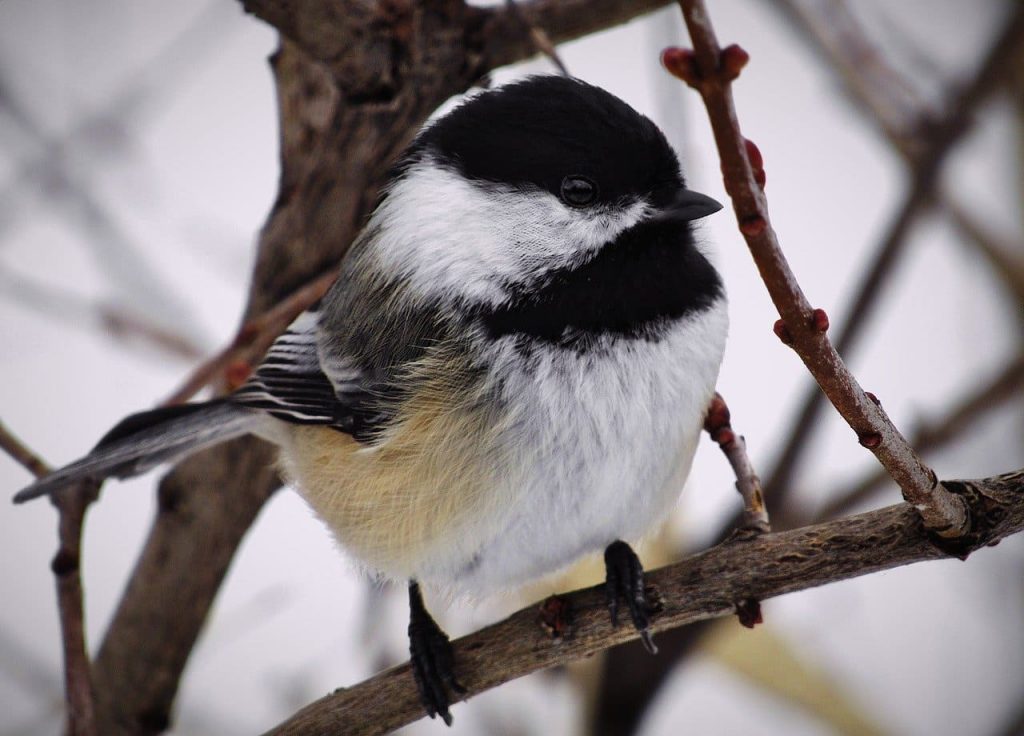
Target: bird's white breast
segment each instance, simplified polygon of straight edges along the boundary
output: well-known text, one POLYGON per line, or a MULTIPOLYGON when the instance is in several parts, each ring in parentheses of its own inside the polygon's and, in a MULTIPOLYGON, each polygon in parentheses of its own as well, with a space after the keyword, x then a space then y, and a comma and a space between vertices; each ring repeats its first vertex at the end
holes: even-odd
POLYGON ((493 367, 489 379, 513 411, 499 437, 513 461, 494 491, 500 498, 501 518, 480 522, 489 528, 473 557, 440 555, 422 561, 419 579, 461 593, 478 596, 519 585, 561 569, 584 554, 601 551, 615 539, 636 540, 666 514, 683 487, 716 382, 727 332, 727 312, 724 296, 709 309, 678 321, 658 341, 612 338, 605 345, 583 353, 546 344, 532 349, 527 360, 511 338, 501 339, 493 349, 493 367))

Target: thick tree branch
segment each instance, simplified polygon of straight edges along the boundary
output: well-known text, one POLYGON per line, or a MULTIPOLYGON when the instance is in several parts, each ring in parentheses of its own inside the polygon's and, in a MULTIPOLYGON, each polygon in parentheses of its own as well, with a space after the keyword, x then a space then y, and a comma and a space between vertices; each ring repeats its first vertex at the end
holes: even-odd
MULTIPOLYGON (((906 503, 827 523, 723 544, 683 561, 648 573, 647 583, 656 588, 665 608, 652 619, 652 631, 658 632, 710 618, 734 614, 737 601, 768 598, 921 561, 947 558, 924 527, 916 510, 906 503)), ((561 596, 570 604, 573 613, 571 633, 559 641, 552 640, 538 622, 539 607, 532 605, 496 624, 453 642, 459 680, 469 689, 466 698, 535 671, 585 657, 638 637, 631 627, 610 628, 602 585, 561 596)), ((355 686, 341 689, 313 703, 270 732, 274 736, 306 736, 343 733, 350 736, 383 734, 424 716, 409 667, 406 663, 355 686)), ((979 481, 948 481, 945 485, 964 497, 977 515, 972 534, 965 542, 962 555, 1024 530, 1024 469, 979 481)))
POLYGON ((462 0, 430 0, 418 8, 411 2, 383 3, 349 0, 332 4, 314 0, 241 0, 245 9, 273 26, 311 58, 321 63, 338 81, 342 93, 353 99, 388 103, 404 88, 411 73, 412 56, 394 51, 410 44, 410 35, 417 32, 417 12, 445 14, 465 33, 460 43, 468 52, 466 58, 468 75, 477 78, 498 67, 521 61, 540 52, 533 29, 539 29, 554 44, 579 38, 600 29, 612 27, 669 4, 669 0, 535 0, 491 8, 468 7, 462 0))

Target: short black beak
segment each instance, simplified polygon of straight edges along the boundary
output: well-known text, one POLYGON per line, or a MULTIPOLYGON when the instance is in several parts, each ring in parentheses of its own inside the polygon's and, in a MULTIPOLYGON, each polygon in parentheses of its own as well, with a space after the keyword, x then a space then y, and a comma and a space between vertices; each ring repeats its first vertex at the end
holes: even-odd
POLYGON ((682 189, 676 196, 674 200, 653 215, 652 220, 662 222, 687 222, 703 218, 722 209, 723 205, 709 196, 692 190, 682 189))

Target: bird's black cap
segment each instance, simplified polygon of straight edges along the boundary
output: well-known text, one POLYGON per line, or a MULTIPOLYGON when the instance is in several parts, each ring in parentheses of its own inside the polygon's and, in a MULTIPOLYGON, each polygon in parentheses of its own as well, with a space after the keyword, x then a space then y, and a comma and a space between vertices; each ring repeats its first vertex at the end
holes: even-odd
POLYGON ((405 165, 429 152, 438 164, 451 166, 471 180, 514 186, 537 186, 558 196, 565 177, 575 175, 587 178, 597 185, 599 202, 614 203, 626 198, 647 197, 656 205, 660 199, 671 200, 683 184, 676 155, 657 126, 614 95, 582 81, 559 76, 533 76, 472 97, 422 132, 411 148, 405 165))

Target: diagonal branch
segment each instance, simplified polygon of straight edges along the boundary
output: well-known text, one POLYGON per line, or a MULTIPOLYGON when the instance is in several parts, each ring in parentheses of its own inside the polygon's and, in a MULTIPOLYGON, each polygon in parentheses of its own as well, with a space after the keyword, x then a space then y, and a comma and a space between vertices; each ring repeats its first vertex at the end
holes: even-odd
MULTIPOLYGON (((862 64, 864 43, 854 31, 842 32, 848 25, 828 22, 806 10, 798 0, 774 0, 823 51, 857 97, 858 109, 875 111, 877 121, 883 132, 911 166, 911 182, 903 203, 890 224, 872 261, 861 278, 836 339, 836 349, 840 355, 848 355, 859 338, 879 294, 896 270, 894 266, 918 217, 931 202, 940 170, 948 154, 970 127, 974 113, 1005 81, 1024 42, 1024 7, 1019 4, 984 58, 973 78, 946 106, 943 117, 932 118, 919 107, 915 110, 916 120, 908 120, 906 109, 895 110, 879 90, 907 86, 887 66, 878 62, 862 64), (864 71, 870 73, 869 80, 863 81, 864 71)), ((824 404, 822 393, 811 387, 801 401, 793 427, 765 482, 766 495, 775 502, 779 494, 792 489, 795 472, 824 404)))
POLYGON ((321 275, 302 287, 267 311, 246 321, 238 330, 230 344, 195 368, 183 385, 164 401, 163 405, 172 405, 186 402, 208 385, 226 385, 230 389, 236 388, 247 378, 253 367, 265 353, 273 342, 299 314, 308 309, 323 297, 336 279, 336 274, 332 271, 321 275))
MULTIPOLYGON (((913 445, 924 454, 941 449, 970 430, 980 418, 1000 407, 1006 406, 1008 400, 1024 394, 1024 353, 1021 353, 990 381, 960 400, 941 417, 923 424, 913 431, 913 445)), ((883 472, 879 471, 868 475, 847 487, 830 494, 830 499, 814 516, 820 520, 832 519, 849 512, 864 502, 890 478, 883 472)), ((783 517, 792 523, 804 523, 807 519, 807 513, 799 514, 793 510, 784 511, 783 517)))
MULTIPOLYGON (((762 534, 750 540, 726 542, 707 551, 645 575, 649 585, 656 588, 665 608, 652 619, 652 631, 659 632, 715 617, 733 615, 739 600, 768 598, 921 561, 945 558, 913 507, 905 503, 832 522, 779 533, 762 534)), ((538 606, 526 607, 503 621, 453 642, 460 682, 468 688, 464 699, 537 670, 573 661, 638 637, 631 627, 609 627, 602 585, 561 596, 572 607, 572 630, 563 640, 552 640, 540 624, 538 606)), ((348 736, 381 735, 424 716, 409 667, 406 663, 349 688, 343 688, 311 704, 268 733, 272 736, 309 736, 327 733, 344 733, 348 736)), ((963 554, 1024 530, 1024 469, 980 481, 946 483, 954 492, 971 498, 971 507, 985 510, 963 554)))
POLYGON ((789 267, 768 217, 767 204, 748 156, 757 150, 741 135, 731 94, 731 84, 747 61, 747 55, 737 45, 721 51, 702 0, 681 0, 684 16, 694 47, 693 53, 671 48, 662 56, 668 69, 699 91, 707 108, 722 164, 725 187, 731 197, 739 226, 781 319, 776 329, 780 337, 795 350, 835 408, 855 432, 860 443, 871 451, 899 485, 905 498, 918 508, 927 526, 945 537, 957 538, 969 530, 970 521, 965 504, 940 484, 934 473, 921 461, 878 404, 863 391, 825 334, 829 323, 822 309, 812 309, 789 267))

